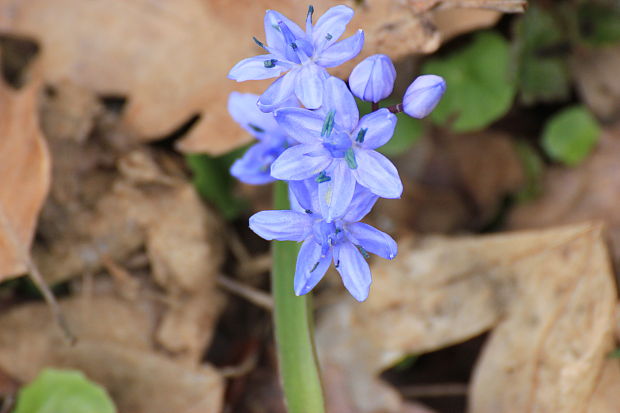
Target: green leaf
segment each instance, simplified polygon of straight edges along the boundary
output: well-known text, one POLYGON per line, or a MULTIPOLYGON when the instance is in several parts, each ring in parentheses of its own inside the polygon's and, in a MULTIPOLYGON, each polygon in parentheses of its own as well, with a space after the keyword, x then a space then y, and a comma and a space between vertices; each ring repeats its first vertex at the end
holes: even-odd
POLYGON ((100 386, 88 380, 80 371, 47 369, 42 371, 36 379, 19 392, 16 408, 13 413, 116 413, 116 408, 105 390, 100 386))
MULTIPOLYGON (((422 121, 411 117, 403 113, 397 113, 397 124, 392 138, 383 146, 377 149, 380 152, 387 156, 396 156, 405 152, 410 148, 422 137, 424 129, 422 121)), ((360 113, 360 117, 371 112, 371 103, 356 99, 360 113)), ((395 99, 386 99, 383 103, 384 107, 398 103, 395 99)))
POLYGON ((598 140, 600 133, 600 128, 597 122, 586 108, 582 106, 574 106, 563 110, 559 113, 553 116, 546 124, 543 132, 542 145, 549 157, 570 166, 575 166, 585 159, 591 151, 598 140))
POLYGON ((587 43, 596 46, 602 46, 620 42, 620 3, 614 0, 612 1, 602 1, 596 2, 592 1, 582 4, 577 11, 577 15, 579 23, 579 31, 581 39, 587 43))
POLYGON ((536 5, 532 5, 522 17, 516 22, 514 46, 518 80, 521 100, 526 104, 530 104, 538 102, 551 102, 565 99, 569 96, 570 84, 569 70, 563 45, 567 44, 567 39, 562 29, 551 13, 536 5))
POLYGON ((236 218, 245 207, 245 202, 234 196, 233 191, 235 182, 229 171, 230 167, 236 158, 241 156, 245 149, 241 149, 219 157, 214 157, 203 154, 192 154, 186 156, 186 161, 193 174, 193 184, 200 195, 206 200, 212 203, 222 214, 225 218, 230 220, 236 218))
POLYGON ((527 143, 520 141, 516 141, 516 151, 521 161, 525 177, 525 184, 516 195, 516 200, 519 202, 523 202, 532 200, 538 197, 542 191, 541 182, 544 166, 543 160, 533 147, 527 143))
POLYGON ((442 125, 448 124, 455 132, 464 132, 482 129, 505 114, 511 106, 515 92, 515 85, 509 69, 509 49, 507 41, 497 33, 491 32, 481 32, 476 35, 471 43, 464 48, 445 57, 430 59, 423 67, 423 72, 442 76, 446 80, 447 88, 442 100, 431 115, 431 119, 436 123, 442 125))
POLYGON ((419 356, 414 354, 412 355, 407 355, 395 363, 396 364, 392 367, 395 371, 402 372, 403 372, 411 368, 418 360, 419 356))

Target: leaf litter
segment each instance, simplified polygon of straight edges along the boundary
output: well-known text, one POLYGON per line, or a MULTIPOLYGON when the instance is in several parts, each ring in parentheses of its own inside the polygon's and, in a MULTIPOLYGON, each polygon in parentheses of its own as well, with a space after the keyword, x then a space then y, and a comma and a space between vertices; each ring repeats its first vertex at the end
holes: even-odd
MULTIPOLYGON (((60 302, 79 341, 70 347, 51 323, 50 313, 39 303, 10 304, 0 316, 0 372, 8 390, 33 379, 44 366, 79 369, 110 392, 120 412, 219 412, 225 407, 224 375, 203 359, 211 344, 226 301, 216 284, 226 260, 221 233, 230 229, 196 194, 181 159, 165 144, 145 144, 169 135, 195 115, 199 119, 176 145, 187 152, 223 153, 249 140, 228 118, 220 99, 236 86, 222 80, 233 61, 255 51, 247 33, 261 34, 264 2, 248 2, 241 14, 219 1, 184 0, 176 4, 139 0, 101 5, 66 0, 21 2, 0 0, 0 29, 14 36, 25 36, 39 43, 45 88, 0 91, 0 105, 30 93, 22 117, 33 121, 40 103, 40 121, 53 158, 51 188, 39 222, 33 256, 49 283, 67 285, 71 293, 60 302), (127 102, 112 111, 106 101, 120 97, 127 102)), ((362 306, 333 296, 331 305, 322 306, 318 336, 330 406, 334 412, 433 412, 380 379, 379 374, 407 356, 433 351, 491 331, 470 382, 469 412, 617 412, 619 405, 620 365, 607 356, 614 346, 616 293, 604 236, 615 233, 613 161, 616 150, 611 127, 591 157, 575 169, 552 167, 544 174, 545 196, 533 204, 520 206, 508 221, 511 228, 539 228, 602 218, 609 224, 607 233, 598 223, 486 236, 453 237, 407 236, 412 231, 453 233, 481 229, 502 211, 502 199, 522 187, 525 175, 510 136, 496 130, 456 135, 434 130, 402 158, 411 187, 392 212, 386 204, 372 219, 388 220, 400 237, 400 255, 393 264, 373 263, 375 280, 370 300, 362 306)), ((397 59, 434 51, 444 42, 460 34, 496 24, 502 12, 522 10, 523 1, 424 1, 369 0, 360 5, 350 29, 365 26, 368 38, 367 53, 384 52, 397 59)), ((47 194, 48 175, 28 169, 21 178, 37 181, 35 195, 24 196, 35 207, 26 220, 24 246, 31 242, 39 209, 47 194)), ((271 2, 268 6, 296 16, 304 16, 306 4, 271 2)), ((279 397, 272 374, 268 386, 253 393, 267 401, 279 397)), ((597 116, 613 118, 613 113, 593 97, 585 99, 597 116)), ((583 71, 578 80, 583 95, 594 90, 583 71)), ((39 131, 20 144, 44 145, 39 131)), ((329 5, 320 1, 316 10, 322 12, 329 5)), ((231 383, 243 389, 243 377, 231 383)), ((258 85, 242 85, 248 92, 258 85)))
MULTIPOLYGON (((114 1, 106 4, 76 0, 35 0, 26 3, 14 0, 1 0, 0 5, 0 31, 32 39, 40 44, 43 75, 46 82, 53 85, 70 79, 78 85, 105 96, 126 96, 127 104, 123 111, 123 122, 141 140, 160 139, 176 130, 197 114, 201 117, 178 146, 182 151, 221 154, 249 142, 249 136, 236 127, 221 102, 232 90, 257 91, 265 84, 255 82, 239 85, 225 79, 228 71, 239 59, 256 52, 256 46, 251 40, 251 35, 260 35, 263 30, 261 17, 266 9, 273 8, 291 16, 305 16, 307 4, 282 1, 246 1, 242 7, 244 14, 223 1, 183 0, 172 2, 155 2, 148 0, 114 1), (230 30, 241 26, 244 30, 230 30)), ((385 53, 396 59, 414 53, 429 53, 440 47, 442 27, 451 35, 494 24, 500 13, 486 10, 467 19, 447 18, 434 25, 434 15, 442 16, 443 10, 424 13, 416 10, 415 4, 393 0, 371 0, 358 7, 351 1, 351 5, 357 8, 356 16, 349 26, 349 31, 364 26, 367 40, 364 54, 385 53)), ((442 1, 442 8, 459 7, 485 7, 502 9, 504 3, 514 12, 514 4, 524 2, 488 1, 469 2, 442 1)), ((319 0, 315 5, 319 15, 332 4, 319 0)))
POLYGON ((403 402, 397 391, 378 379, 378 374, 408 355, 428 352, 463 341, 490 330, 491 334, 476 365, 469 393, 469 411, 473 413, 526 411, 547 412, 581 412, 593 406, 605 406, 601 413, 617 411, 620 401, 617 396, 620 384, 617 361, 606 358, 614 345, 615 306, 617 301, 614 278, 601 225, 584 224, 560 228, 479 237, 453 238, 434 237, 402 241, 399 256, 391 263, 375 262, 373 268, 376 280, 369 300, 361 306, 344 299, 328 309, 317 330, 320 356, 328 372, 327 381, 342 376, 346 384, 334 382, 333 393, 345 393, 351 398, 353 412, 401 412, 403 402))

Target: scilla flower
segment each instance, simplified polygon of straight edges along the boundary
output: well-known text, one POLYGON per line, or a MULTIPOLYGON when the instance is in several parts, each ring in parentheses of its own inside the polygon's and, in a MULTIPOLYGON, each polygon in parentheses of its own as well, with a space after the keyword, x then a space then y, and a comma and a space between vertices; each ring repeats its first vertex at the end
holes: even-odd
POLYGON ((278 12, 270 10, 265 14, 264 25, 267 44, 255 41, 269 53, 242 60, 231 69, 228 77, 239 82, 249 80, 269 79, 287 72, 278 79, 259 97, 258 104, 260 109, 266 112, 273 111, 292 95, 296 96, 306 108, 315 109, 321 106, 323 98, 323 83, 329 76, 325 68, 337 66, 355 57, 361 51, 364 40, 363 31, 359 30, 356 34, 342 41, 337 41, 344 32, 354 13, 352 9, 343 5, 330 8, 313 27, 312 20, 313 8, 310 7, 307 15, 305 32, 296 24, 278 12))
POLYGON ((232 92, 229 97, 228 104, 228 110, 233 119, 237 122, 252 135, 260 141, 248 149, 244 156, 233 163, 230 173, 244 183, 259 185, 274 181, 270 173, 271 164, 289 145, 290 141, 275 121, 273 115, 261 112, 256 105, 257 95, 232 92))
POLYGON ((388 56, 381 54, 377 54, 368 57, 358 64, 351 73, 349 79, 349 85, 353 94, 362 100, 376 103, 388 97, 392 93, 396 76, 396 70, 391 60, 388 56))
POLYGON ((292 210, 258 212, 250 218, 250 228, 261 237, 268 240, 294 241, 303 242, 297 260, 294 282, 295 295, 304 295, 314 288, 324 275, 332 261, 340 274, 344 285, 354 298, 359 301, 366 300, 372 280, 369 266, 366 261, 370 252, 387 259, 393 259, 397 253, 397 243, 388 235, 366 224, 358 222, 368 213, 378 198, 363 187, 357 186, 354 199, 345 215, 340 219, 330 222, 325 221, 320 205, 315 181, 311 180, 291 183, 291 200, 292 210))
POLYGON ((325 83, 325 102, 318 112, 300 108, 283 108, 275 112, 275 118, 284 132, 295 137, 300 144, 287 149, 272 165, 271 174, 276 179, 293 181, 313 178, 319 187, 319 201, 323 206, 325 220, 329 222, 342 216, 346 211, 353 197, 356 182, 380 197, 389 198, 397 198, 401 196, 403 187, 396 168, 388 159, 374 150, 390 141, 398 118, 387 109, 380 109, 359 119, 359 113, 353 97, 343 81, 331 76, 325 83))
POLYGON ((407 89, 403 99, 403 111, 407 114, 412 117, 421 119, 429 115, 439 102, 446 89, 446 82, 442 77, 435 75, 423 75, 416 78, 412 84, 407 89))

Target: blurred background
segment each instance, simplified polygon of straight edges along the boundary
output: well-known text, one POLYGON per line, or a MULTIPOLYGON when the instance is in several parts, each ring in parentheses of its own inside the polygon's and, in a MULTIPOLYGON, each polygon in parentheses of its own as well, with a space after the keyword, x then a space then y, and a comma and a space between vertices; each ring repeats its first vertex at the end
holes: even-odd
MULTIPOLYGON (((225 105, 231 90, 261 92, 270 81, 236 83, 225 77, 236 61, 260 53, 251 36, 262 39, 264 10, 273 8, 301 24, 309 4, 292 0, 27 0, 0 0, 0 413, 229 413, 285 413, 277 375, 269 290, 270 246, 247 229, 247 218, 256 211, 271 208, 271 187, 240 184, 227 171, 254 139, 230 118, 225 105), (47 284, 58 303, 41 291, 47 284)), ((357 59, 331 73, 346 80, 353 66, 369 54, 384 53, 394 60, 398 74, 394 95, 384 105, 398 103, 408 85, 418 74, 431 73, 445 77, 448 89, 436 111, 422 122, 401 114, 394 138, 380 150, 397 164, 405 187, 402 200, 381 200, 367 220, 399 241, 399 256, 393 262, 371 261, 374 281, 368 301, 360 305, 345 292, 333 268, 316 290, 316 337, 330 413, 397 413, 620 412, 616 268, 620 255, 620 7, 618 0, 368 0, 341 2, 315 1, 316 17, 335 4, 348 4, 357 12, 347 31, 365 29, 365 48, 357 59)), ((362 113, 371 108, 360 101, 362 113)))

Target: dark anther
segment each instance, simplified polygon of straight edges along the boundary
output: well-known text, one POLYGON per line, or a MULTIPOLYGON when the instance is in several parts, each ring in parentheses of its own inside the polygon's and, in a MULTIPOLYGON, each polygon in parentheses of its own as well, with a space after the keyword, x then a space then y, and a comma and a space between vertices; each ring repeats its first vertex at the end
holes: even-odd
POLYGON ((317 183, 321 183, 330 181, 331 179, 332 178, 328 176, 325 171, 321 171, 315 180, 317 183))
POLYGON ((333 129, 334 125, 335 110, 331 109, 328 113, 324 121, 323 128, 322 126, 321 136, 324 137, 328 137, 330 136, 333 129))
POLYGON ((356 245, 357 248, 364 258, 367 259, 370 257, 367 251, 360 245, 356 245))
POLYGON ((345 156, 345 160, 347 164, 350 169, 357 169, 358 166, 356 160, 354 152, 352 148, 350 148, 346 151, 345 156))
POLYGON ((365 142, 364 141, 364 139, 368 129, 366 128, 362 128, 358 133, 356 138, 356 142, 361 143, 365 142))
POLYGON ((264 133, 265 131, 264 129, 258 126, 251 123, 248 123, 248 127, 255 131, 255 132, 260 133, 264 133))
POLYGON ((264 67, 267 68, 271 68, 275 67, 276 63, 277 63, 277 59, 268 59, 264 61, 264 67))
POLYGON ((265 45, 259 40, 255 37, 253 37, 254 42, 260 47, 263 48, 265 48, 265 45))

